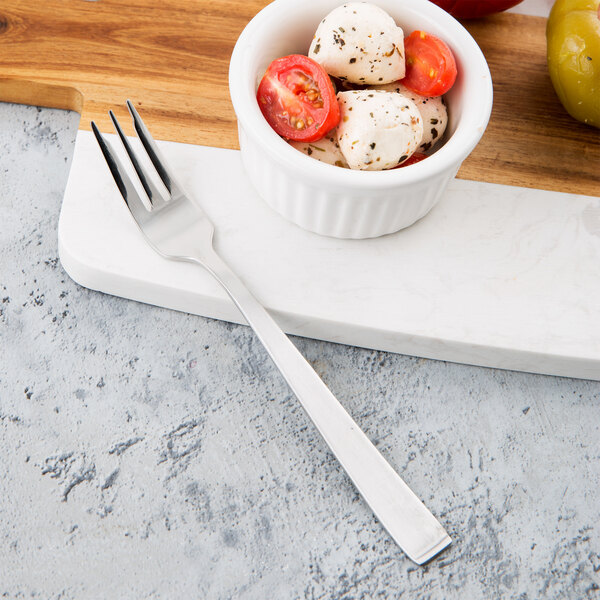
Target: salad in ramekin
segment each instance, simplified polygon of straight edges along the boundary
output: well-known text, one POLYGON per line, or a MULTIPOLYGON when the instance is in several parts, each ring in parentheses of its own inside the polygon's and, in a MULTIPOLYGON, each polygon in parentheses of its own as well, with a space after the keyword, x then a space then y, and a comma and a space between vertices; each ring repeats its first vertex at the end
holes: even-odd
POLYGON ((257 100, 264 117, 276 133, 291 143, 295 148, 316 159, 337 166, 360 170, 384 170, 418 162, 431 154, 442 139, 448 120, 447 109, 442 96, 453 87, 457 74, 456 62, 451 50, 444 41, 422 30, 415 30, 405 38, 404 31, 383 8, 367 2, 349 2, 338 7, 325 16, 316 29, 307 56, 296 54, 278 58, 270 64, 258 87, 257 100))
MULTIPOLYGON (((427 0, 373 0, 370 4, 381 8, 403 32, 422 31, 443 41, 453 53, 457 71, 455 83, 443 96, 447 117, 445 133, 438 128, 435 145, 415 135, 410 147, 413 154, 401 162, 400 168, 373 170, 366 168, 339 168, 353 162, 360 167, 370 167, 368 151, 380 149, 382 154, 373 154, 373 163, 398 163, 404 153, 386 161, 388 141, 349 135, 342 140, 348 147, 341 157, 337 154, 344 116, 359 110, 355 105, 363 101, 340 103, 337 97, 347 92, 359 99, 367 87, 386 86, 400 87, 403 78, 387 82, 378 75, 374 83, 355 84, 337 77, 335 98, 340 112, 338 126, 333 119, 329 133, 317 140, 297 140, 291 143, 277 133, 266 120, 257 95, 261 82, 274 60, 300 54, 308 61, 320 43, 317 57, 327 49, 314 37, 326 16, 345 4, 339 0, 274 0, 251 20, 238 39, 231 58, 229 76, 230 93, 238 124, 241 157, 250 182, 265 201, 285 218, 304 228, 319 234, 343 238, 369 238, 391 233, 410 225, 425 215, 437 203, 463 161, 475 147, 487 126, 492 106, 492 84, 488 66, 477 44, 463 26, 446 12, 427 0), (332 155, 328 160, 315 160, 316 153, 332 155), (417 161, 418 154, 429 153, 428 159, 417 161)), ((314 113, 299 124, 297 114, 294 129, 307 131, 317 120, 314 113)), ((349 37, 338 38, 343 23, 337 23, 337 47, 349 47, 349 37)), ((375 96, 384 92, 407 96, 393 90, 367 90, 375 96)), ((349 55, 347 66, 359 63, 359 55, 349 55)), ((428 118, 419 110, 422 122, 428 118)), ((320 109, 316 96, 313 106, 320 109)), ((308 85, 306 95, 313 96, 308 85)))

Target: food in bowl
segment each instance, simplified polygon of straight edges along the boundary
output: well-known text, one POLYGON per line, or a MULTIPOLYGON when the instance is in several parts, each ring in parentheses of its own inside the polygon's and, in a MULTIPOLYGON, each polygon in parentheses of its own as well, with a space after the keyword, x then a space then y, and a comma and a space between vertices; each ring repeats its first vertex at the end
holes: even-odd
POLYGON ((418 30, 412 32, 405 42, 407 67, 406 68, 406 77, 402 80, 404 85, 411 90, 424 96, 440 96, 446 93, 453 86, 457 76, 456 62, 451 50, 443 40, 424 31, 418 30))
POLYGON ((405 75, 404 38, 403 30, 396 24, 393 18, 382 9, 372 4, 364 2, 351 2, 338 7, 325 16, 314 33, 308 56, 321 64, 328 74, 356 84, 368 84, 387 83, 402 79, 405 75))
POLYGON ((423 123, 423 135, 418 150, 424 153, 430 150, 434 145, 438 143, 444 134, 448 123, 448 112, 442 96, 435 97, 425 96, 408 90, 402 82, 397 82, 380 86, 376 86, 372 89, 399 93, 413 101, 417 107, 421 116, 423 123))
POLYGON ((286 139, 310 142, 321 138, 339 123, 340 113, 333 86, 327 74, 321 66, 310 58, 300 55, 291 55, 274 60, 269 66, 258 87, 257 96, 260 108, 267 121, 276 132, 286 139))
POLYGON ((416 30, 405 39, 403 30, 386 11, 376 5, 364 2, 350 2, 337 7, 323 18, 314 33, 307 57, 294 55, 276 59, 268 68, 257 90, 257 99, 264 116, 274 130, 297 149, 323 162, 356 170, 388 170, 403 164, 417 151, 428 154, 442 138, 449 117, 442 97, 454 84, 457 73, 456 63, 451 50, 442 40, 421 30, 416 30), (333 83, 328 77, 333 77, 343 88, 334 99, 333 83), (322 139, 326 140, 320 147, 310 145, 322 139))
MULTIPOLYGON (((493 90, 489 69, 480 48, 463 26, 446 12, 428 0, 372 0, 408 32, 422 30, 445 41, 456 59, 458 73, 455 85, 444 95, 448 116, 444 138, 435 153, 411 166, 381 171, 357 170, 333 167, 313 158, 325 152, 312 148, 312 156, 300 152, 275 132, 265 119, 256 98, 257 87, 271 62, 280 57, 298 54, 307 55, 314 34, 326 14, 345 3, 341 0, 274 0, 256 15, 244 29, 237 41, 231 58, 229 74, 230 95, 237 119, 241 159, 250 184, 267 205, 286 219, 302 228, 321 235, 350 239, 370 238, 392 233, 409 226, 427 214, 442 197, 447 186, 456 174, 461 164, 477 144, 485 130, 491 113, 493 90)), ((321 145, 322 140, 297 143, 308 147, 321 145)), ((341 82, 338 91, 345 91, 345 82, 341 82)))
POLYGON ((341 110, 341 121, 337 129, 337 137, 341 152, 352 169, 369 170, 381 170, 393 168, 408 159, 417 149, 421 142, 423 134, 423 126, 421 116, 416 105, 408 98, 399 93, 366 89, 342 92, 337 95, 341 110))
POLYGON ((337 132, 334 130, 329 132, 326 136, 317 141, 311 142, 305 142, 289 141, 290 145, 308 156, 325 163, 344 168, 349 168, 347 161, 341 151, 339 143, 337 139, 337 132))

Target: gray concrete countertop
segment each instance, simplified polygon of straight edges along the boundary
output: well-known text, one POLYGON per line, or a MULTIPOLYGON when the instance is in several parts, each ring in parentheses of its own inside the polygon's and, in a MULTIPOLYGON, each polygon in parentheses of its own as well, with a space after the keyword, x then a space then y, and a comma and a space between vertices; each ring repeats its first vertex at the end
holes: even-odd
POLYGON ((251 331, 246 327, 214 321, 111 297, 79 287, 62 271, 57 252, 57 224, 79 116, 63 111, 0 103, 0 598, 248 598, 252 599, 483 598, 600 598, 600 385, 596 383, 450 364, 296 338, 295 343, 376 445, 455 538, 452 546, 423 568, 411 564, 376 521, 305 416, 251 331))

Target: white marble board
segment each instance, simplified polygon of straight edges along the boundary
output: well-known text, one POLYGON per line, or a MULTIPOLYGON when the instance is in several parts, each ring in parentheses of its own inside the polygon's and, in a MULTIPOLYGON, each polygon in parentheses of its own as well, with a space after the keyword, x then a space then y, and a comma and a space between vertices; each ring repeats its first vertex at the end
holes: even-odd
MULTIPOLYGON (((439 205, 419 223, 398 233, 371 240, 338 240, 309 233, 286 221, 261 201, 246 179, 238 151, 160 141, 161 148, 187 190, 201 204, 216 226, 215 247, 288 333, 411 355, 485 366, 600 380, 600 198, 459 180, 453 180, 439 205)), ((198 266, 164 260, 147 247, 127 211, 91 133, 79 131, 59 223, 59 253, 64 268, 75 281, 89 288, 151 304, 241 323, 242 318, 220 287, 198 266)))

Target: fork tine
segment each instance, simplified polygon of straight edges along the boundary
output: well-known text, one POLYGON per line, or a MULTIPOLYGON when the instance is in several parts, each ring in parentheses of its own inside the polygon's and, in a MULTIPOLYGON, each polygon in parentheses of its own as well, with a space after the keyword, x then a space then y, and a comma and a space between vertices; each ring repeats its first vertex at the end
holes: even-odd
POLYGON ((133 120, 134 126, 139 138, 147 152, 149 157, 166 187, 172 196, 182 192, 175 180, 174 176, 170 173, 166 162, 162 156, 157 146, 155 141, 148 130, 131 101, 128 99, 126 103, 133 120))
POLYGON ((131 162, 153 208, 158 208, 165 203, 163 197, 138 160, 130 143, 123 131, 113 111, 109 109, 109 115, 114 126, 128 155, 131 162))
POLYGON ((111 150, 108 142, 101 133, 93 120, 91 126, 95 136, 113 177, 122 196, 129 209, 136 221, 143 222, 149 218, 150 213, 140 198, 123 165, 115 153, 111 150))

